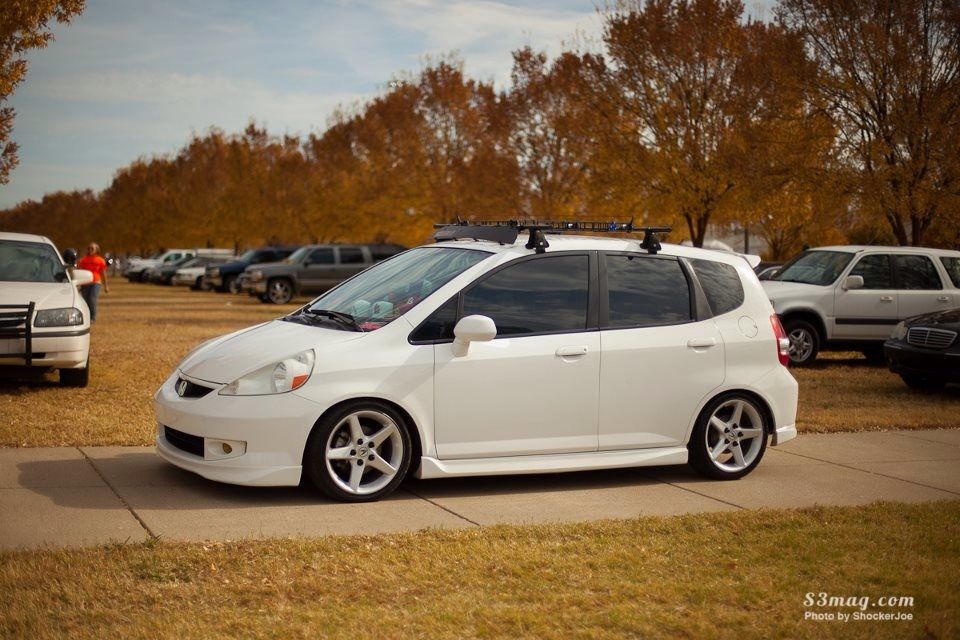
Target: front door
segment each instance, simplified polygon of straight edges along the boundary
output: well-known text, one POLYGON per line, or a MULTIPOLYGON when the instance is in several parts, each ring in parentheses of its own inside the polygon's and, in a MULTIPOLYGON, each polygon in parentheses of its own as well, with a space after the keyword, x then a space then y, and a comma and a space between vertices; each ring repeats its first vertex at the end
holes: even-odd
POLYGON ((330 247, 313 249, 305 258, 299 274, 299 278, 301 291, 308 293, 319 293, 331 287, 337 282, 334 250, 330 247))
POLYGON ((864 281, 864 288, 847 290, 843 288, 843 279, 839 282, 835 291, 835 328, 834 337, 841 339, 886 339, 899 320, 898 303, 898 291, 895 287, 890 254, 869 254, 861 257, 847 276, 860 275, 864 281))
POLYGON ((459 317, 480 314, 493 318, 498 330, 497 338, 487 343, 472 343, 466 356, 454 357, 450 343, 435 345, 436 443, 440 459, 473 458, 592 451, 597 450, 598 388, 600 361, 600 338, 595 324, 596 304, 591 299, 595 253, 553 253, 521 259, 496 270, 461 293, 459 317))

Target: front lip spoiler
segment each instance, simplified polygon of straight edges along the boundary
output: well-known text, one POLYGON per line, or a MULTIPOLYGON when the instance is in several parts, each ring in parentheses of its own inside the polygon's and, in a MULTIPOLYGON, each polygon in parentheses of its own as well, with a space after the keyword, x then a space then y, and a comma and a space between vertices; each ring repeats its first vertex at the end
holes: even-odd
POLYGON ((44 338, 75 337, 85 335, 90 332, 89 326, 88 328, 70 331, 37 332, 34 328, 33 339, 44 338))

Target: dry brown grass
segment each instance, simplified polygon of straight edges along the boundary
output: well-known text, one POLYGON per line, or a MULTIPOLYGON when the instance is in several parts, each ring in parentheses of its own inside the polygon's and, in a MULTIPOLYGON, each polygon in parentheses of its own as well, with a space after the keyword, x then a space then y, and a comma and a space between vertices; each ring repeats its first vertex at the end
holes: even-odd
POLYGON ((508 526, 376 536, 196 544, 146 543, 85 550, 0 553, 0 637, 83 637, 194 638, 266 637, 403 638, 413 637, 648 638, 951 638, 960 632, 960 501, 919 505, 885 504, 857 507, 727 513, 541 526, 508 526), (866 610, 911 613, 911 621, 805 621, 805 611, 853 613, 858 608, 805 607, 806 593, 846 597, 912 596, 914 606, 866 610))
MULTIPOLYGON (((246 296, 193 292, 178 288, 131 284, 115 279, 110 294, 101 296, 100 316, 92 332, 91 385, 85 389, 59 389, 52 375, 44 384, 0 384, 0 446, 144 445, 152 442, 153 422, 150 396, 183 355, 202 340, 281 315, 296 305, 283 308, 263 304, 246 296)), ((827 354, 814 368, 793 370, 800 383, 799 430, 806 432, 854 431, 859 430, 960 427, 960 385, 935 394, 914 392, 883 367, 869 366, 852 354, 827 354)))

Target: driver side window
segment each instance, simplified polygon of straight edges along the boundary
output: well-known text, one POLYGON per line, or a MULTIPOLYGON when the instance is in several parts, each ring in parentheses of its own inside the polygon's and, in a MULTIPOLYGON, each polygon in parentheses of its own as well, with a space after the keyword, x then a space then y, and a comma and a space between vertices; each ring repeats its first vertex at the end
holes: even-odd
POLYGON ((894 289, 889 255, 885 254, 866 255, 856 264, 849 275, 858 275, 863 277, 864 283, 863 289, 894 289))

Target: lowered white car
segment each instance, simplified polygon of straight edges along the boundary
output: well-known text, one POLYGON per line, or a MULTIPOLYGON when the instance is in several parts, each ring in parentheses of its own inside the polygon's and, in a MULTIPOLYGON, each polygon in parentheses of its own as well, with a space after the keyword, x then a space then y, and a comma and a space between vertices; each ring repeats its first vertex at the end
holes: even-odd
POLYGON ((321 490, 340 501, 368 501, 390 494, 409 473, 421 478, 551 472, 690 463, 708 478, 738 479, 760 462, 768 442, 777 445, 794 437, 798 385, 786 368, 787 339, 749 264, 739 255, 628 239, 544 235, 533 227, 530 242, 516 241, 520 228, 460 225, 443 229, 437 244, 412 249, 375 265, 285 317, 208 341, 188 354, 156 392, 157 452, 169 462, 214 480, 247 485, 297 485, 304 475, 321 490))
POLYGON ((89 311, 76 286, 92 282, 94 276, 89 271, 77 269, 69 270, 52 242, 47 237, 18 233, 0 233, 0 374, 29 374, 54 369, 59 370, 60 381, 63 386, 87 386, 89 374, 89 311))

